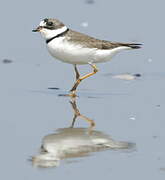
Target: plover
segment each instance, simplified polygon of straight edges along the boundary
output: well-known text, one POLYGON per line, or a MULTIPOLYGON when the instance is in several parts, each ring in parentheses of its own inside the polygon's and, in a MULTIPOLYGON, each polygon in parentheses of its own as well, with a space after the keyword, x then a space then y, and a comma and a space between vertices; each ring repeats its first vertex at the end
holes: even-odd
POLYGON ((66 63, 73 64, 76 75, 76 81, 70 91, 70 96, 76 96, 76 90, 81 81, 95 74, 98 70, 95 64, 110 61, 113 56, 122 50, 137 49, 141 47, 141 44, 133 43, 127 43, 113 42, 104 40, 100 40, 70 29, 60 21, 56 19, 48 18, 44 18, 46 19, 42 20, 37 28, 32 31, 35 32, 40 32, 44 39, 46 40, 47 48, 51 55, 55 58, 61 60, 61 61, 66 63), (88 64, 93 68, 93 72, 92 72, 81 77, 80 76, 79 71, 78 73, 77 65, 82 65, 84 64, 88 64))

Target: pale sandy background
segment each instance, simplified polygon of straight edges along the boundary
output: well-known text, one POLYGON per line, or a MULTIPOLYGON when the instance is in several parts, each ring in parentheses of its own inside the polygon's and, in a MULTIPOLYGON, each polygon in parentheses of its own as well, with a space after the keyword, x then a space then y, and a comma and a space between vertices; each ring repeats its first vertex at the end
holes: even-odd
MULTIPOLYGON (((164 35, 165 30, 164 21, 165 14, 164 10, 165 4, 162 0, 155 1, 145 0, 114 0, 95 0, 93 4, 87 4, 85 0, 69 0, 35 1, 31 0, 25 1, 19 0, 13 1, 5 0, 1 0, 0 11, 0 42, 1 46, 0 59, 0 148, 0 159, 1 179, 15 179, 19 180, 46 179, 111 179, 140 180, 138 179, 163 180, 165 177, 165 133, 164 129, 165 123, 164 113, 165 103, 164 99, 165 85, 165 71, 164 44, 165 40, 164 35), (32 33, 31 30, 38 25, 39 21, 46 17, 55 17, 60 19, 70 27, 77 30, 102 39, 127 42, 140 42, 144 43, 144 48, 139 50, 124 52, 115 57, 112 62, 98 65, 100 72, 94 77, 87 80, 79 87, 80 97, 77 103, 80 109, 83 114, 94 119, 96 123, 96 129, 109 134, 116 140, 127 141, 136 143, 137 150, 129 153, 121 152, 108 151, 96 153, 93 156, 85 158, 75 163, 67 163, 63 162, 60 167, 49 169, 40 169, 34 168, 28 160, 32 155, 36 154, 41 144, 41 139, 46 135, 52 133, 55 129, 62 128, 69 126, 72 119, 72 112, 68 98, 58 97, 58 93, 65 92, 70 88, 73 82, 73 69, 71 65, 64 64, 50 57, 45 47, 45 43, 39 34, 32 33), (143 76, 133 81, 114 79, 110 74, 128 73, 141 73, 143 76), (61 91, 56 91, 48 90, 48 87, 59 87, 61 91), (14 62, 7 64, 2 62, 3 59, 10 59, 14 62), (88 22, 88 27, 80 26, 84 22, 88 22), (99 98, 88 98, 88 96, 93 96, 99 98)), ((89 68, 85 66, 81 66, 81 72, 90 72, 89 68)), ((75 125, 83 127, 87 126, 86 122, 80 121, 75 125)))

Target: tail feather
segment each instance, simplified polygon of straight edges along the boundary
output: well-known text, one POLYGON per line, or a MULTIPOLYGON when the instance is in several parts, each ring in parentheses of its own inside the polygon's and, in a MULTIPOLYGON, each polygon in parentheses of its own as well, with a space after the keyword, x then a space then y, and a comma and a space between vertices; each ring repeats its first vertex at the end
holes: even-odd
POLYGON ((137 49, 141 48, 142 44, 138 43, 123 43, 122 46, 126 46, 132 48, 133 49, 137 49))

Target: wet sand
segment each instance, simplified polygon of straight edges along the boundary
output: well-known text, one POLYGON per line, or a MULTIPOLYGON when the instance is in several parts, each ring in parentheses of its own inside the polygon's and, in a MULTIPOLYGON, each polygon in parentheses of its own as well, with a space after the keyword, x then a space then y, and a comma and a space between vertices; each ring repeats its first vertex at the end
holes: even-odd
MULTIPOLYGON (((164 140, 165 132, 164 109, 165 105, 164 98, 164 91, 165 87, 164 82, 165 77, 164 68, 165 63, 164 58, 164 54, 163 27, 161 19, 164 12, 163 3, 149 2, 151 8, 148 8, 148 1, 129 2, 129 0, 122 2, 118 5, 119 2, 99 1, 95 0, 93 4, 89 4, 85 1, 55 2, 46 10, 47 2, 40 3, 40 12, 36 11, 36 7, 38 10, 38 3, 30 1, 24 3, 20 1, 16 3, 4 1, 1 11, 3 18, 7 8, 10 13, 2 20, 2 24, 7 28, 2 29, 2 34, 8 34, 7 38, 4 35, 1 39, 3 46, 1 47, 0 76, 0 110, 1 124, 0 128, 1 138, 1 166, 3 170, 0 175, 2 179, 67 179, 101 179, 105 176, 105 179, 148 179, 152 180, 156 179, 163 180, 165 176, 164 167, 165 169, 165 145, 164 140), (66 94, 71 87, 74 81, 74 76, 73 67, 55 60, 50 57, 40 36, 30 32, 40 20, 41 16, 46 17, 57 17, 74 29, 102 39, 118 41, 136 41, 144 43, 143 49, 124 52, 117 55, 111 62, 97 65, 100 71, 94 76, 82 82, 78 89, 78 97, 76 101, 77 106, 81 114, 95 122, 95 126, 94 131, 110 136, 114 142, 132 143, 136 146, 132 149, 124 149, 116 150, 112 148, 99 151, 90 150, 90 155, 62 158, 58 167, 48 168, 43 169, 34 167, 30 159, 34 156, 40 154, 40 146, 43 144, 42 139, 49 134, 58 134, 58 129, 66 129, 70 127, 74 116, 74 111, 71 106, 69 97, 62 97, 58 94, 66 94), (113 78, 113 76, 123 77, 123 73, 130 75, 139 74, 142 76, 131 79, 113 78), (67 8, 72 9, 73 5, 77 8, 79 13, 75 16, 75 12, 70 12, 67 8), (13 9, 18 9, 18 3, 22 13, 20 18, 20 12, 13 12, 13 9), (84 28, 81 24, 83 22, 88 22, 88 26, 84 28), (4 63, 3 59, 12 60, 12 63, 4 63), (12 12, 14 21, 10 21, 12 12), (15 27, 10 35, 11 27, 15 27), (7 3, 11 3, 9 7, 7 3), (106 17, 106 21, 102 20, 106 17), (29 15, 29 8, 31 12, 29 15)), ((73 128, 88 129, 89 123, 78 117, 73 128)), ((85 66, 80 66, 79 69, 82 74, 88 73, 91 67, 85 66)), ((87 136, 88 140, 92 136, 87 136)))

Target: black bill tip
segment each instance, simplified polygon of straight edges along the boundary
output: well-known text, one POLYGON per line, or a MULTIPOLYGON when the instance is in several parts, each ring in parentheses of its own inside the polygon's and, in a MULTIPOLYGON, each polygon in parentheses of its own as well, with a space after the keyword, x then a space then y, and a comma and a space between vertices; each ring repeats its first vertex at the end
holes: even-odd
POLYGON ((41 26, 37 27, 37 28, 32 30, 32 32, 38 32, 43 28, 41 26))
POLYGON ((37 29, 33 29, 32 32, 38 32, 37 29))

